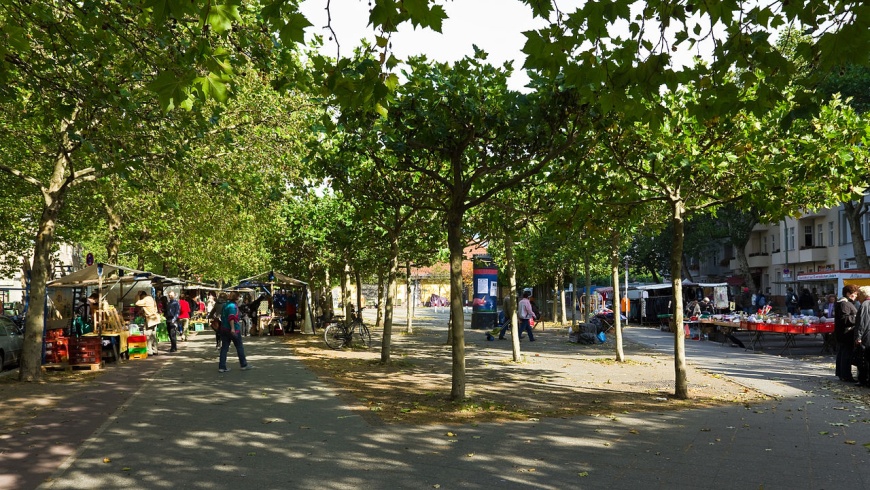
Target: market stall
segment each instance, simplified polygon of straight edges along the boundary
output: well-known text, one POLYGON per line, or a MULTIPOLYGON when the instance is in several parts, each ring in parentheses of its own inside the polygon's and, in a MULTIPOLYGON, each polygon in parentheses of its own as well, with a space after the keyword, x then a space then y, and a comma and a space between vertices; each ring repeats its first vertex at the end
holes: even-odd
POLYGON ((277 334, 276 326, 280 327, 282 335, 292 323, 301 322, 300 330, 304 333, 314 333, 312 321, 312 309, 310 304, 307 283, 291 277, 276 271, 269 271, 239 281, 239 287, 252 289, 261 292, 267 296, 269 304, 268 312, 258 318, 259 334, 268 333, 277 334))
POLYGON ((129 325, 133 320, 132 307, 135 295, 130 293, 143 287, 151 288, 151 281, 157 277, 149 273, 111 264, 95 264, 50 282, 48 288, 44 342, 45 350, 44 362, 49 365, 81 366, 94 368, 101 365, 106 354, 116 361, 127 352, 127 338, 129 334, 129 325), (125 302, 129 302, 130 308, 125 309, 125 302))

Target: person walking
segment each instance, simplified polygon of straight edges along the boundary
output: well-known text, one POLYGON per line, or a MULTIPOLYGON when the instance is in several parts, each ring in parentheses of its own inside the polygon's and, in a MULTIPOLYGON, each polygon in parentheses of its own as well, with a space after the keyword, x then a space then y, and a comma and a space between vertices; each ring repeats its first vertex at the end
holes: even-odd
POLYGON ((815 316, 815 309, 817 305, 816 300, 813 295, 808 288, 803 288, 798 300, 798 305, 800 310, 800 314, 806 316, 815 316))
POLYGON ((790 315, 798 315, 798 297, 793 288, 791 287, 787 287, 786 301, 787 313, 790 315))
POLYGON ((524 291, 521 299, 518 304, 519 329, 518 333, 521 339, 524 330, 528 332, 529 339, 531 342, 535 341, 533 332, 531 327, 530 320, 534 319, 537 320, 538 318, 534 311, 530 301, 531 293, 530 291, 524 291))
POLYGON ((156 302, 153 297, 144 291, 140 291, 135 305, 141 308, 145 322, 144 332, 147 338, 147 343, 148 355, 158 355, 158 343, 156 330, 160 320, 156 302))
POLYGON ((237 292, 231 292, 228 301, 224 306, 221 315, 221 323, 219 331, 221 339, 221 344, 218 373, 225 373, 230 370, 226 363, 229 346, 231 342, 235 346, 239 361, 242 370, 247 370, 253 367, 247 363, 242 340, 240 317, 237 302, 239 296, 237 292))
MULTIPOLYGON (((183 297, 175 302, 179 305, 179 312, 177 316, 177 321, 175 327, 177 333, 181 333, 183 341, 186 341, 186 335, 192 311, 190 306, 191 302, 187 298, 183 297)), ((170 302, 175 298, 175 293, 170 293, 170 302)))
POLYGON ((835 374, 843 382, 855 382, 852 372, 851 362, 855 344, 855 335, 854 330, 857 313, 857 309, 854 303, 858 294, 858 287, 854 285, 845 285, 842 291, 843 296, 837 301, 834 311, 835 328, 834 333, 838 348, 835 366, 835 374))
POLYGON ((221 345, 220 327, 222 310, 227 301, 228 295, 224 292, 220 292, 220 293, 209 312, 207 318, 215 333, 216 349, 220 349, 221 345))
POLYGON ((870 348, 870 286, 861 286, 858 291, 857 299, 860 303, 856 316, 855 335, 855 348, 860 352, 859 361, 857 366, 858 374, 858 382, 861 386, 870 387, 870 356, 867 349, 870 348))
POLYGON ((170 352, 177 352, 177 338, 180 309, 180 303, 176 298, 176 294, 173 292, 169 292, 167 306, 164 314, 167 325, 167 330, 171 345, 170 352))

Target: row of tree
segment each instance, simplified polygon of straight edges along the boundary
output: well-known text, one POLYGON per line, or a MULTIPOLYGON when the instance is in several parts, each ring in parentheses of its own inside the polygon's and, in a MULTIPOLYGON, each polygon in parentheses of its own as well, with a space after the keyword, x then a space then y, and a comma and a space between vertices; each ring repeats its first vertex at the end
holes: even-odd
MULTIPOLYGON (((588 2, 567 13, 551 2, 527 1, 535 14, 551 21, 548 28, 526 33, 526 64, 533 79, 526 94, 507 89, 510 67, 490 67, 483 51, 449 65, 413 57, 400 66, 390 52, 389 34, 405 21, 439 30, 444 11, 432 2, 375 0, 371 18, 378 41, 347 58, 330 59, 311 51, 301 63, 296 53, 308 23, 289 1, 166 2, 118 0, 111 2, 8 2, 0 10, 3 37, 0 94, 3 184, 14 190, 2 202, 12 230, 28 231, 33 240, 3 239, 11 252, 33 247, 31 294, 36 305, 44 298, 55 238, 105 245, 107 258, 173 273, 226 280, 269 266, 307 277, 323 286, 374 270, 385 292, 383 360, 389 361, 394 286, 400 263, 426 263, 446 247, 451 269, 452 398, 465 397, 465 362, 462 299, 462 249, 472 239, 486 239, 505 267, 512 292, 517 290, 517 274, 528 281, 554 277, 557 284, 605 258, 617 289, 620 258, 635 234, 671 231, 670 272, 678 305, 686 220, 698 212, 713 213, 731 203, 766 220, 859 197, 866 182, 866 120, 848 105, 818 89, 847 60, 864 67, 870 38, 870 12, 859 2, 776 2, 742 13, 740 2, 649 2, 638 13, 627 0, 588 2), (672 51, 712 40, 713 59, 685 67, 672 62, 672 51), (786 25, 804 27, 811 35, 802 37, 787 29, 779 46, 771 43, 768 30, 786 25), (627 34, 612 34, 614 24, 627 24, 627 34)), ((21 380, 38 380, 43 313, 35 308, 28 317, 21 380)), ((688 397, 682 335, 675 335, 676 397, 688 397)))

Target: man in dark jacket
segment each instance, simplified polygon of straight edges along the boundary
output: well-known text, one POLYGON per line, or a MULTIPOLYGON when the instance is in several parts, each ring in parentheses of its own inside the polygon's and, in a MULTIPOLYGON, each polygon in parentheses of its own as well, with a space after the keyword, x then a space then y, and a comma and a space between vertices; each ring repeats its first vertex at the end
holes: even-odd
POLYGON ((167 327, 167 332, 169 336, 171 344, 170 352, 177 352, 177 340, 178 328, 180 309, 180 305, 174 292, 170 292, 168 295, 168 300, 164 315, 166 319, 167 327))
POLYGON ((808 288, 803 288, 798 300, 798 303, 800 310, 801 315, 810 316, 814 316, 817 305, 817 301, 808 288))
POLYGON ((854 285, 845 285, 842 291, 843 296, 837 301, 834 312, 835 325, 834 333, 838 346, 838 350, 835 367, 835 374, 840 380, 848 382, 855 382, 852 372, 851 360, 855 344, 855 335, 854 330, 856 319, 857 309, 854 303, 858 293, 858 287, 854 285))
POLYGON ((856 318, 855 335, 855 348, 861 350, 863 354, 858 364, 858 383, 866 387, 870 386, 870 370, 868 364, 870 360, 870 356, 868 352, 870 348, 870 286, 863 286, 859 288, 857 298, 860 304, 856 318))

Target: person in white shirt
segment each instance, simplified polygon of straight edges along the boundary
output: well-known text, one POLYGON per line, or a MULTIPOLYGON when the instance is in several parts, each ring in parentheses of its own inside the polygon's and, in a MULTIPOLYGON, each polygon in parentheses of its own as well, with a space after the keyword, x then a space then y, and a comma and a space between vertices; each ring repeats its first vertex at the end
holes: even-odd
POLYGON ((537 319, 529 299, 531 295, 531 291, 524 291, 521 299, 518 304, 519 332, 520 338, 522 338, 522 334, 524 330, 528 332, 529 340, 533 342, 535 340, 530 323, 530 319, 537 319))

